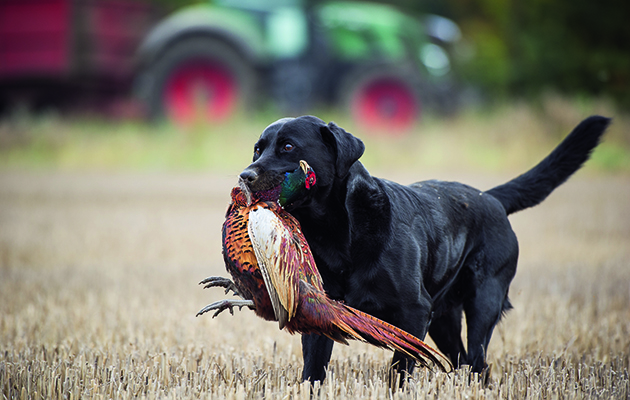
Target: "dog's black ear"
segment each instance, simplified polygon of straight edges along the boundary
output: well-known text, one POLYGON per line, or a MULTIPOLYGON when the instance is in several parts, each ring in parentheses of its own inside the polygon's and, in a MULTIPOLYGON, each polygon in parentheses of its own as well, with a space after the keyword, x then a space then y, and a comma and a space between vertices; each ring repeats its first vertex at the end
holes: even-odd
POLYGON ((333 149, 336 161, 335 165, 336 169, 336 174, 338 178, 344 178, 348 173, 350 168, 363 154, 365 147, 362 141, 332 122, 321 127, 321 132, 324 142, 333 149))

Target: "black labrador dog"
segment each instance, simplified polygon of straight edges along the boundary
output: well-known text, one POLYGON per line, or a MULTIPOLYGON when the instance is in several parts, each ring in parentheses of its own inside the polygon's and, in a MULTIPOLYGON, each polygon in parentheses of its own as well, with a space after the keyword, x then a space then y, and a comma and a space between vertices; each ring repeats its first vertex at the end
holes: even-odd
MULTIPOLYGON (((253 191, 265 190, 280 183, 286 172, 295 170, 303 158, 316 172, 317 183, 307 196, 285 207, 299 221, 310 246, 329 296, 395 325, 423 340, 428 332, 438 347, 456 366, 468 364, 475 373, 484 371, 486 351, 494 328, 510 305, 507 292, 517 269, 518 243, 507 216, 540 203, 558 186, 567 180, 589 157, 609 123, 609 119, 597 116, 586 119, 548 156, 531 170, 508 182, 487 191, 481 191, 460 183, 431 180, 406 186, 371 176, 358 160, 364 152, 363 142, 332 122, 328 124, 313 116, 279 119, 266 128, 255 145, 253 161, 240 175, 253 191), (462 312, 466 317, 468 342, 466 351, 461 338, 462 312)), ((324 380, 334 342, 323 336, 312 334, 302 336, 304 364, 303 380, 324 380)), ((412 372, 414 363, 396 351, 392 359, 393 372, 412 372)))

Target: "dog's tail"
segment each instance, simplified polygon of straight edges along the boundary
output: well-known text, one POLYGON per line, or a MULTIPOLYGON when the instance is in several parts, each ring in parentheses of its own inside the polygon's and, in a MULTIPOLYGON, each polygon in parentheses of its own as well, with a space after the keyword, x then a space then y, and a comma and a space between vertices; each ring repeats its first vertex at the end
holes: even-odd
POLYGON ((598 116, 591 116, 583 121, 544 159, 532 169, 510 181, 485 192, 491 195, 500 201, 508 215, 539 204, 557 187, 563 183, 587 161, 592 151, 599 143, 600 139, 610 122, 609 118, 598 116))

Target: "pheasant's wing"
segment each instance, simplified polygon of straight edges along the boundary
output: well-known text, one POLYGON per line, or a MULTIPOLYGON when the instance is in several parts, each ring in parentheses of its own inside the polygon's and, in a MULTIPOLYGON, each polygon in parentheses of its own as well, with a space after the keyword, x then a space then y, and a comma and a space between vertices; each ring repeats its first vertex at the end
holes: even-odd
POLYGON ((290 214, 283 210, 279 210, 279 216, 282 220, 289 231, 293 232, 293 236, 301 251, 302 260, 299 272, 299 279, 304 281, 312 285, 319 290, 324 291, 322 278, 317 268, 311 251, 307 241, 301 230, 299 222, 290 214))
POLYGON ((255 206, 249 213, 248 231, 262 275, 281 329, 295 314, 299 297, 299 270, 303 257, 294 239, 293 234, 285 225, 276 213, 263 206, 255 206))

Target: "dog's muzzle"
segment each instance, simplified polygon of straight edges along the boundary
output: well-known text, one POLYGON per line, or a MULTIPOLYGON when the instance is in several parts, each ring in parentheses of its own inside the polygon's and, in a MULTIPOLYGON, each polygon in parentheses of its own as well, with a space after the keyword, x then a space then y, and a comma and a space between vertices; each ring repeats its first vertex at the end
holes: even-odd
POLYGON ((241 180, 246 184, 249 186, 253 184, 257 179, 258 177, 258 173, 252 169, 247 168, 239 176, 240 180, 241 180))
POLYGON ((246 185, 252 192, 264 191, 272 189, 281 184, 284 178, 284 173, 269 172, 259 173, 256 169, 248 167, 239 176, 239 181, 246 185))

